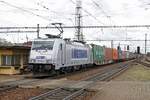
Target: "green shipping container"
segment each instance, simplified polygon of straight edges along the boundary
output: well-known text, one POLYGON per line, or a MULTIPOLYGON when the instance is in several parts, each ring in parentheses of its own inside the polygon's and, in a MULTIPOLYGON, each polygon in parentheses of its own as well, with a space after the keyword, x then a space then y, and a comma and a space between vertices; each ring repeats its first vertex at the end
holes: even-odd
POLYGON ((104 47, 98 45, 92 44, 93 60, 94 64, 99 65, 104 64, 104 53, 105 55, 104 49, 105 51, 104 47))

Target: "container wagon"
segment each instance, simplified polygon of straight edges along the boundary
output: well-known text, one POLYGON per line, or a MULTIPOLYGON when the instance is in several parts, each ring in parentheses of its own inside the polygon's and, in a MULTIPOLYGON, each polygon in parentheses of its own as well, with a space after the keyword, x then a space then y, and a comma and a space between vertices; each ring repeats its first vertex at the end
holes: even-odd
POLYGON ((122 61, 128 60, 127 59, 126 55, 127 57, 126 52, 126 51, 122 51, 122 61))
POLYGON ((118 50, 118 61, 122 61, 123 57, 123 53, 122 50, 118 50))
POLYGON ((108 64, 113 62, 113 54, 112 50, 113 52, 112 48, 105 48, 104 52, 105 50, 105 64, 108 64))
POLYGON ((92 44, 93 60, 93 64, 97 65, 101 65, 104 64, 104 57, 105 53, 104 50, 105 50, 103 46, 99 46, 99 45, 92 44))
MULTIPOLYGON (((120 54, 117 49, 112 48, 108 48, 94 44, 90 45, 83 43, 75 41, 66 40, 59 38, 45 38, 47 39, 39 38, 41 39, 36 39, 33 41, 30 53, 29 61, 29 65, 32 66, 32 73, 36 76, 43 76, 48 75, 48 76, 54 73, 57 73, 64 72, 62 73, 71 72, 75 70, 79 70, 88 66, 93 64, 98 65, 108 64, 116 62, 122 59, 123 61, 126 60, 127 56, 127 53, 124 53, 124 56, 122 50, 120 54)), ((129 53, 129 58, 133 58, 134 56, 134 54, 133 53, 129 53)))
POLYGON ((117 62, 118 60, 118 50, 114 48, 112 49, 113 51, 112 50, 113 55, 112 56, 113 62, 117 62))

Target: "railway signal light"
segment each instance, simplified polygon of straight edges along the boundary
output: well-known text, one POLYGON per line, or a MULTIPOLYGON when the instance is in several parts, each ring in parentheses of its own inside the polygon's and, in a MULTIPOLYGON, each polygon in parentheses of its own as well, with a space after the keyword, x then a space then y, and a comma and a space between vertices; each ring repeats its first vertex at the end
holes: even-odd
POLYGON ((127 50, 129 50, 129 45, 127 45, 127 50))
POLYGON ((117 49, 120 50, 120 46, 118 46, 117 49))
POLYGON ((140 46, 138 46, 137 49, 137 53, 140 54, 140 46))

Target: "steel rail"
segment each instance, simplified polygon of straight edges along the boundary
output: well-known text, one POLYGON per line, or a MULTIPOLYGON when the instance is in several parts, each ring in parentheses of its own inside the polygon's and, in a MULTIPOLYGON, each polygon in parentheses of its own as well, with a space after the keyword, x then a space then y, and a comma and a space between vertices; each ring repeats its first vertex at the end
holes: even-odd
POLYGON ((150 64, 140 61, 137 61, 138 63, 143 65, 147 67, 150 67, 150 64))
POLYGON ((105 70, 101 73, 99 73, 95 75, 90 77, 90 78, 84 80, 87 81, 104 81, 104 79, 108 78, 106 76, 110 77, 108 76, 114 73, 120 71, 118 70, 123 70, 121 69, 123 68, 127 65, 125 64, 122 68, 122 66, 121 64, 119 67, 118 67, 114 69, 110 68, 112 69, 107 69, 105 70))
POLYGON ((61 100, 71 100, 71 99, 76 97, 81 94, 84 93, 85 89, 83 89, 85 88, 81 89, 74 93, 68 96, 61 100))
POLYGON ((53 90, 51 90, 49 91, 40 95, 30 98, 29 100, 38 100, 42 99, 42 98, 52 94, 61 90, 61 88, 57 88, 53 90))
MULTIPOLYGON (((40 95, 29 99, 30 100, 44 100, 44 98, 47 100, 70 100, 76 97, 77 97, 85 92, 87 87, 82 88, 76 91, 66 95, 66 98, 65 96, 64 98, 65 95, 61 96, 61 92, 59 96, 57 94, 57 98, 56 99, 56 94, 62 90, 60 89, 63 89, 63 87, 61 88, 57 88, 55 89, 40 95), (47 97, 50 96, 52 97, 47 97)), ((129 64, 124 64, 122 65, 121 65, 118 67, 112 70, 113 69, 106 69, 103 73, 95 75, 85 80, 86 81, 94 81, 89 85, 91 85, 98 81, 106 81, 104 80, 109 81, 111 77, 112 80, 112 77, 115 77, 115 74, 119 73, 119 74, 126 70, 129 66, 127 65, 129 64)))
POLYGON ((37 96, 31 98, 28 100, 43 100, 45 99, 50 100, 62 100, 67 97, 73 94, 76 95, 74 94, 79 94, 79 91, 77 90, 72 90, 66 89, 59 87, 61 88, 57 88, 53 90, 51 90, 47 92, 37 96))
POLYGON ((108 81, 114 77, 115 77, 123 72, 128 69, 128 65, 126 64, 124 65, 120 68, 119 69, 117 68, 113 70, 112 69, 112 73, 109 69, 109 74, 107 71, 102 74, 94 76, 94 78, 93 76, 94 80, 90 78, 86 80, 92 81, 91 80, 95 82, 92 83, 87 87, 82 88, 81 90, 77 91, 77 93, 75 93, 63 99, 64 100, 71 100, 76 97, 77 97, 83 93, 85 92, 82 90, 86 90, 84 89, 89 87, 97 81, 108 81), (96 81, 95 79, 96 77, 96 81))

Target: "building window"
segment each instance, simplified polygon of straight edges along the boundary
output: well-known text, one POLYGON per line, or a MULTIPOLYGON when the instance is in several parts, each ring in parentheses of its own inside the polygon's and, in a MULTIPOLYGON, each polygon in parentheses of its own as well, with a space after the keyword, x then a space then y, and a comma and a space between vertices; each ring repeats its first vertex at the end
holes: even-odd
POLYGON ((15 55, 13 56, 12 57, 12 65, 20 65, 20 58, 21 60, 20 55, 15 55))
POLYGON ((2 55, 2 65, 7 66, 11 66, 11 64, 12 56, 8 55, 2 55))
POLYGON ((28 64, 28 55, 23 55, 23 64, 26 65, 28 64))
POLYGON ((21 60, 20 55, 2 55, 1 62, 2 62, 2 66, 7 66, 20 65, 20 58, 21 60))

